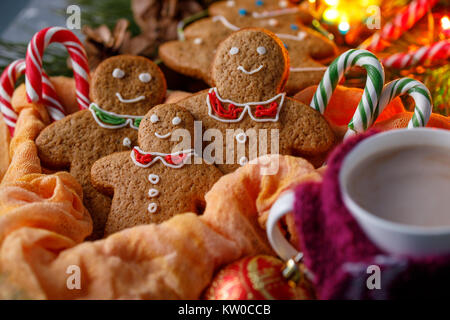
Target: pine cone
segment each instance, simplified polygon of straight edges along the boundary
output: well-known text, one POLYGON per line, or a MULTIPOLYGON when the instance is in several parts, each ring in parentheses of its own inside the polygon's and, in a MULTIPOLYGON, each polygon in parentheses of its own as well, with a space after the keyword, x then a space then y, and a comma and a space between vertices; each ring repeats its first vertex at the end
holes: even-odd
POLYGON ((145 50, 151 56, 156 56, 157 49, 160 44, 167 41, 174 40, 177 38, 177 23, 183 19, 203 10, 203 6, 198 3, 201 1, 189 0, 166 0, 162 1, 154 0, 132 0, 132 9, 134 18, 141 30, 141 35, 137 37, 140 40, 147 39, 148 46, 145 50))
POLYGON ((112 33, 106 25, 102 25, 95 29, 85 25, 82 30, 86 37, 84 44, 88 57, 89 67, 93 71, 100 62, 109 57, 120 54, 139 54, 139 52, 133 52, 136 50, 132 50, 131 40, 131 34, 127 29, 130 23, 125 19, 119 19, 117 22, 112 33))

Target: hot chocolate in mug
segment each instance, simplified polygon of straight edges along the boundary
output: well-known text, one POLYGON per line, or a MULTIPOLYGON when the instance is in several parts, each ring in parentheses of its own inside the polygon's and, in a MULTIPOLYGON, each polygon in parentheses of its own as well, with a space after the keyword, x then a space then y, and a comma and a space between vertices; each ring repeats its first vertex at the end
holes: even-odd
MULTIPOLYGON (((342 200, 348 210, 371 241, 381 249, 389 253, 412 256, 424 256, 450 253, 450 131, 436 129, 418 128, 416 129, 399 129, 373 135, 360 143, 345 157, 339 175, 339 183, 342 200)), ((289 212, 293 212, 295 199, 293 191, 287 191, 272 206, 267 223, 267 233, 270 243, 281 258, 287 260, 296 257, 301 259, 301 255, 283 236, 278 227, 278 221, 289 212)))

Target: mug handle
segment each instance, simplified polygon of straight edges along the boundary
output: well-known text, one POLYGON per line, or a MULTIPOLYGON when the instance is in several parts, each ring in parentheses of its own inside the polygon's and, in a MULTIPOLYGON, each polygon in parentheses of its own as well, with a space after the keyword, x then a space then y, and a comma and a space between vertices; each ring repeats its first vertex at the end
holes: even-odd
POLYGON ((293 259, 298 262, 303 258, 303 254, 297 250, 286 240, 281 231, 278 225, 278 221, 287 214, 293 211, 294 197, 294 191, 288 191, 281 195, 273 205, 270 210, 267 222, 266 223, 266 228, 267 236, 272 247, 277 254, 282 260, 286 261, 293 259))

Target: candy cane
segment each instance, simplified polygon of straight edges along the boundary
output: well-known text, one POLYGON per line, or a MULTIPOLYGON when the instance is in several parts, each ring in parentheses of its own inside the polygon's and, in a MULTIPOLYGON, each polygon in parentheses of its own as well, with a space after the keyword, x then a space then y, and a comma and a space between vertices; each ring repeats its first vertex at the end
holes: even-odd
POLYGON ((387 57, 382 60, 383 64, 387 67, 402 68, 411 67, 419 64, 423 64, 427 61, 433 62, 440 59, 444 60, 450 57, 450 40, 442 40, 431 45, 422 47, 417 50, 411 52, 405 53, 397 53, 388 57, 387 57))
POLYGON ((32 39, 28 46, 26 58, 26 85, 27 97, 30 102, 37 102, 42 100, 42 87, 44 82, 42 78, 42 57, 44 52, 48 45, 55 42, 63 44, 69 53, 71 60, 74 73, 74 77, 76 82, 76 93, 78 104, 80 109, 87 109, 90 103, 89 98, 89 71, 86 53, 81 43, 74 33, 64 28, 58 27, 49 27, 37 32, 32 39))
MULTIPOLYGON (((0 78, 0 109, 3 115, 3 117, 10 131, 11 136, 13 136, 17 119, 17 115, 13 108, 12 109, 11 100, 15 87, 15 83, 20 76, 25 73, 26 62, 22 58, 13 62, 5 68, 0 78)), ((58 98, 55 90, 47 75, 44 71, 42 74, 43 80, 42 78, 43 85, 42 90, 43 104, 46 106, 50 116, 54 120, 58 120, 64 117, 64 109, 58 100, 58 98)))
POLYGON ((365 41, 361 47, 374 52, 380 51, 386 47, 382 40, 390 41, 398 39, 404 32, 408 30, 430 10, 438 1, 436 0, 415 0, 410 3, 407 8, 395 16, 393 20, 385 25, 381 30, 372 36, 369 40, 365 41))
POLYGON ((330 64, 323 77, 310 103, 311 107, 317 110, 323 115, 334 90, 346 71, 352 66, 357 65, 365 68, 367 72, 367 78, 365 87, 362 98, 352 119, 348 126, 349 129, 357 132, 363 132, 372 124, 373 118, 377 116, 378 112, 377 107, 384 83, 384 71, 382 66, 377 57, 368 51, 351 49, 341 55, 330 64))
POLYGON ((413 116, 408 125, 408 128, 423 127, 426 125, 429 120, 432 110, 431 96, 427 87, 419 81, 409 78, 403 78, 388 82, 383 89, 378 108, 380 114, 390 102, 397 97, 404 94, 408 94, 414 99, 415 105, 415 110, 413 116))

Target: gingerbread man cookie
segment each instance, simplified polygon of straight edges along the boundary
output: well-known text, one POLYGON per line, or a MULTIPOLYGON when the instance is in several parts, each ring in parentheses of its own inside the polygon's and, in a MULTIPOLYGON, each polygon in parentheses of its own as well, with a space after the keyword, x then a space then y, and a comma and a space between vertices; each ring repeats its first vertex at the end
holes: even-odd
POLYGON ((98 66, 91 81, 91 97, 93 101, 88 109, 79 111, 56 122, 44 129, 36 140, 39 156, 44 166, 55 169, 69 169, 70 173, 79 181, 83 188, 83 202, 93 218, 94 228, 92 238, 98 238, 102 236, 104 227, 111 203, 111 199, 95 190, 90 181, 90 168, 97 159, 115 152, 129 150, 137 143, 137 130, 143 116, 154 106, 164 101, 166 90, 166 84, 163 74, 155 64, 146 58, 122 55, 107 59, 98 66))
POLYGON ((139 147, 134 147, 131 152, 122 152, 113 154, 96 161, 92 167, 91 174, 93 185, 103 193, 113 196, 111 211, 108 217, 105 228, 105 234, 110 234, 126 228, 142 224, 157 223, 164 221, 177 214, 187 212, 202 213, 205 204, 204 195, 223 174, 213 165, 199 161, 195 161, 194 144, 194 118, 186 109, 174 104, 167 104, 154 107, 143 119, 139 129, 139 147))
POLYGON ((199 93, 178 102, 192 113, 196 119, 201 121, 205 131, 209 129, 219 130, 223 137, 223 144, 219 144, 220 150, 216 150, 213 159, 221 171, 225 173, 231 172, 248 161, 266 153, 302 156, 318 165, 322 157, 327 153, 334 143, 334 135, 328 124, 319 112, 308 106, 295 100, 288 98, 283 90, 289 73, 289 61, 287 52, 280 39, 270 32, 263 29, 252 28, 238 31, 226 39, 219 47, 213 64, 212 75, 216 87, 199 93), (230 131, 235 133, 234 141, 229 141, 228 136, 230 131), (239 155, 238 148, 245 148, 245 156, 239 155), (254 153, 256 147, 258 152, 254 153))
POLYGON ((310 85, 319 83, 322 78, 326 68, 321 62, 329 61, 337 55, 337 47, 333 42, 320 34, 306 27, 299 22, 299 7, 287 7, 287 1, 263 0, 259 1, 247 0, 237 0, 235 1, 223 1, 213 4, 209 11, 212 17, 199 20, 186 28, 184 41, 171 41, 160 46, 159 54, 164 63, 172 69, 189 76, 202 79, 211 85, 215 85, 210 72, 212 63, 219 43, 235 31, 248 27, 257 27, 267 29, 275 33, 281 40, 289 53, 291 62, 290 69, 290 76, 286 88, 287 94, 293 94, 310 85))

